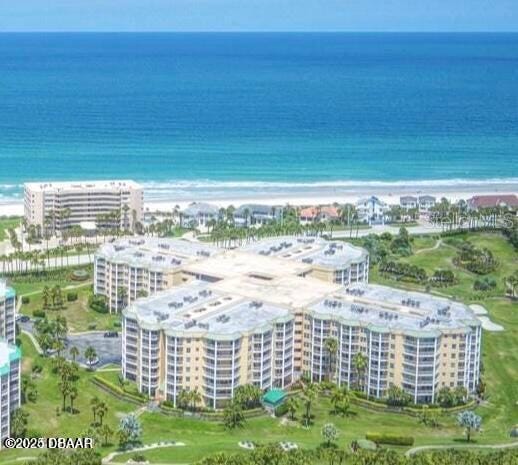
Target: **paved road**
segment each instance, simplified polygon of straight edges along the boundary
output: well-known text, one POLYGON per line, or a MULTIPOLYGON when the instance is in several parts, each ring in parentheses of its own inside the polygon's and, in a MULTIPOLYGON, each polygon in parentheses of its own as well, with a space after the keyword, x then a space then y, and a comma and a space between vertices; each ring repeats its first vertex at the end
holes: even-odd
POLYGON ((120 336, 116 338, 110 338, 104 337, 104 332, 93 332, 75 335, 70 333, 67 338, 67 352, 66 357, 70 359, 69 349, 73 346, 78 347, 80 354, 76 360, 82 364, 86 364, 86 360, 84 357, 84 352, 88 346, 92 346, 95 350, 99 359, 98 367, 108 364, 121 364, 121 340, 120 336))
MULTIPOLYGON (((356 232, 353 228, 352 234, 352 238, 366 236, 370 234, 380 234, 388 232, 394 235, 398 234, 400 226, 380 225, 375 225, 368 229, 362 229, 358 230, 358 234, 356 236, 356 232)), ((440 226, 436 226, 429 224, 420 224, 420 225, 406 228, 411 235, 430 234, 437 234, 443 232, 443 228, 440 226)), ((346 231, 339 231, 333 232, 333 238, 347 238, 351 237, 349 229, 346 231)))
MULTIPOLYGON (((66 351, 65 355, 67 359, 72 359, 69 352, 70 348, 74 346, 78 348, 80 353, 76 360, 82 364, 86 364, 86 360, 84 357, 84 352, 88 346, 92 346, 96 351, 99 361, 96 365, 98 367, 108 364, 121 364, 121 337, 113 338, 104 337, 104 332, 95 331, 76 334, 68 334, 66 342, 66 351)), ((33 320, 26 322, 17 321, 21 330, 34 335, 33 320)))

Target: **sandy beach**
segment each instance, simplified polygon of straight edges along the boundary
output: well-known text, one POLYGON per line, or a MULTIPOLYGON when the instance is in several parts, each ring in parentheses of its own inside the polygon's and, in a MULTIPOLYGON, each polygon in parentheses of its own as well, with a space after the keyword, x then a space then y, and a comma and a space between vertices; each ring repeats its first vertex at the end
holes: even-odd
MULTIPOLYGON (((247 203, 258 203, 272 205, 291 205, 295 206, 355 203, 361 198, 374 195, 389 204, 398 204, 400 196, 407 195, 432 195, 439 199, 444 197, 453 202, 463 199, 469 199, 475 195, 492 194, 516 194, 518 190, 518 184, 510 183, 501 184, 484 182, 478 185, 446 185, 424 186, 419 184, 397 185, 373 185, 351 186, 346 189, 329 188, 324 186, 309 188, 304 192, 283 193, 266 190, 263 194, 254 189, 247 195, 240 189, 240 195, 232 195, 232 191, 226 194, 220 191, 215 196, 177 196, 172 193, 169 199, 164 192, 158 198, 145 189, 145 211, 169 211, 177 207, 183 209, 193 202, 206 202, 225 208, 230 205, 237 206, 247 203)), ((23 215, 23 200, 0 202, 0 216, 23 215)))

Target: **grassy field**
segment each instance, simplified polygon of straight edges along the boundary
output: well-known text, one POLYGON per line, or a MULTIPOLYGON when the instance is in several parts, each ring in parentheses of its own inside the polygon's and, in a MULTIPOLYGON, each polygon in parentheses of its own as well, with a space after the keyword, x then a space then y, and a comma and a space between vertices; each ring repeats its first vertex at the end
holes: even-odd
POLYGON ((93 273, 92 265, 82 265, 84 266, 70 267, 61 269, 26 275, 26 273, 8 277, 9 284, 15 289, 18 296, 36 294, 41 292, 45 286, 51 287, 58 285, 63 289, 71 286, 75 286, 83 284, 87 282, 91 284, 92 280, 82 282, 74 281, 71 277, 73 270, 86 270, 91 277, 93 273))
MULTIPOLYGON (((504 278, 518 268, 518 254, 502 235, 495 233, 477 233, 463 236, 478 247, 486 247, 491 250, 500 263, 498 269, 489 275, 496 279, 497 287, 494 291, 483 293, 473 290, 473 283, 477 277, 475 274, 455 266, 452 261, 456 253, 456 249, 442 241, 437 249, 420 251, 418 250, 433 247, 430 242, 437 243, 437 239, 427 238, 416 238, 413 244, 415 255, 400 260, 425 268, 429 275, 435 268, 452 269, 459 281, 454 285, 444 288, 432 289, 433 293, 454 297, 466 303, 478 303, 487 308, 492 321, 502 325, 506 331, 498 333, 483 331, 483 377, 487 385, 488 398, 486 403, 477 409, 483 418, 483 427, 487 434, 493 437, 505 438, 511 426, 518 423, 518 302, 503 297, 505 289, 504 278)), ((395 281, 380 276, 375 267, 371 270, 370 281, 417 290, 424 290, 423 286, 395 281)))
MULTIPOLYGON (((74 289, 73 292, 77 292, 78 296, 77 300, 73 302, 66 302, 67 289, 63 289, 64 301, 64 308, 57 310, 51 309, 47 310, 47 316, 54 318, 59 315, 64 316, 67 320, 69 331, 74 332, 79 332, 91 330, 107 330, 118 329, 113 325, 120 321, 120 316, 116 314, 102 314, 91 309, 88 304, 88 297, 92 294, 91 283, 85 283, 74 289)), ((32 316, 34 310, 43 309, 42 294, 38 293, 30 296, 29 304, 22 305, 20 313, 32 316)))
POLYGON ((15 228, 20 225, 21 219, 22 218, 16 218, 8 217, 10 218, 2 217, 0 219, 0 241, 4 240, 9 239, 8 229, 11 229, 15 228))

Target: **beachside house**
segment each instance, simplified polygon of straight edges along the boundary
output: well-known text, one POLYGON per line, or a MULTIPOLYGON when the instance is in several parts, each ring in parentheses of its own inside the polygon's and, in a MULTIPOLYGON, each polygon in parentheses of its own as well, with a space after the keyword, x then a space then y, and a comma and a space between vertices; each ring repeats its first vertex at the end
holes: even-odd
POLYGON ((299 213, 299 219, 301 224, 308 224, 321 221, 322 222, 336 221, 340 220, 340 216, 339 209, 333 206, 314 206, 312 207, 302 208, 299 213))
POLYGON ((414 209, 417 208, 418 204, 418 198, 413 196, 404 196, 400 197, 400 205, 403 209, 408 210, 414 209))
POLYGON ((219 217, 219 208, 215 205, 206 203, 196 202, 191 204, 185 209, 183 211, 181 217, 181 226, 191 228, 203 228, 207 227, 211 220, 217 221, 219 217))
POLYGON ((282 207, 276 206, 256 204, 244 204, 235 210, 234 215, 234 221, 236 226, 241 226, 246 227, 252 225, 263 225, 280 219, 282 214, 282 207))
POLYGON ((418 197, 419 212, 422 214, 429 214, 430 210, 435 206, 436 202, 436 197, 429 195, 423 195, 418 197))
POLYGON ((357 213, 359 221, 370 225, 373 224, 384 224, 386 215, 390 208, 387 204, 375 196, 371 196, 371 197, 360 199, 356 204, 357 213))
POLYGON ((467 203, 468 209, 473 210, 477 210, 487 208, 498 208, 496 207, 507 209, 513 211, 518 211, 518 197, 514 194, 499 194, 497 195, 479 195, 468 199, 467 203))

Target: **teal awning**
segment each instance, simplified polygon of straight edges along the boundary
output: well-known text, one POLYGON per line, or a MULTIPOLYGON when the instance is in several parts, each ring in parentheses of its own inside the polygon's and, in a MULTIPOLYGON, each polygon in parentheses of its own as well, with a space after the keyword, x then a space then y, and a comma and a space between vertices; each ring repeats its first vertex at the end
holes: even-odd
POLYGON ((263 397, 263 402, 273 407, 275 407, 279 405, 283 402, 287 395, 282 389, 270 389, 263 397))

